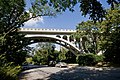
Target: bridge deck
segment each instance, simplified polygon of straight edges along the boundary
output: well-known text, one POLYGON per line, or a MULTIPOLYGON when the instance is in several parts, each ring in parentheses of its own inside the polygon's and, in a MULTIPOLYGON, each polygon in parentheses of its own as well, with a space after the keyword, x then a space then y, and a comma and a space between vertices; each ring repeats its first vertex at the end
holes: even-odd
POLYGON ((76 32, 76 30, 72 30, 62 29, 46 29, 32 28, 20 28, 19 32, 21 32, 29 34, 71 34, 76 32))

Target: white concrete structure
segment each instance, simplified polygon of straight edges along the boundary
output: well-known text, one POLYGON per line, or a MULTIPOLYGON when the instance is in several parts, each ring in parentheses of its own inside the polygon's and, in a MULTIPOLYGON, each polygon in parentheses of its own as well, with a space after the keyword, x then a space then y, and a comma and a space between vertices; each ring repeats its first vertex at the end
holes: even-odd
POLYGON ((46 29, 32 28, 22 28, 18 31, 21 33, 23 33, 27 36, 24 36, 30 39, 31 39, 31 43, 42 42, 51 42, 59 44, 67 48, 73 52, 74 53, 81 52, 75 45, 75 43, 74 45, 75 39, 71 39, 70 36, 72 34, 76 32, 76 30, 70 30, 56 29, 46 29))

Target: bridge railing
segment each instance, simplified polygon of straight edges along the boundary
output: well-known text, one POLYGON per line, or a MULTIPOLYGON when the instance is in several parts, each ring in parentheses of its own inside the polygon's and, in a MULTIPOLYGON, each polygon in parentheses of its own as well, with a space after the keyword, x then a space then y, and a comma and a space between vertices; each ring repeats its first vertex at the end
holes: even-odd
POLYGON ((47 29, 35 28, 20 28, 20 31, 38 31, 42 32, 40 31, 44 32, 48 31, 49 32, 74 32, 72 33, 76 32, 76 30, 64 29, 47 29))

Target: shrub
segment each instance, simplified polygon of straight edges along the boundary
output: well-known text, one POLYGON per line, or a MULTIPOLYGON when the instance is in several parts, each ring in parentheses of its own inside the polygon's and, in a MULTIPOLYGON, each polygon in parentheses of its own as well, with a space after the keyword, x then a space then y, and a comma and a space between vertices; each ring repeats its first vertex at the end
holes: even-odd
POLYGON ((18 80, 18 75, 21 70, 21 67, 20 66, 16 66, 11 62, 6 62, 6 60, 4 56, 2 55, 0 55, 0 79, 5 80, 18 80))
POLYGON ((84 66, 93 66, 97 64, 98 62, 102 62, 104 60, 104 56, 102 55, 88 54, 82 54, 78 56, 77 61, 79 65, 84 66))
POLYGON ((21 71, 20 66, 14 66, 9 63, 6 63, 6 64, 0 67, 0 78, 3 80, 17 80, 18 78, 18 73, 21 71))
POLYGON ((95 55, 95 59, 96 63, 101 62, 103 62, 105 57, 102 55, 95 55))

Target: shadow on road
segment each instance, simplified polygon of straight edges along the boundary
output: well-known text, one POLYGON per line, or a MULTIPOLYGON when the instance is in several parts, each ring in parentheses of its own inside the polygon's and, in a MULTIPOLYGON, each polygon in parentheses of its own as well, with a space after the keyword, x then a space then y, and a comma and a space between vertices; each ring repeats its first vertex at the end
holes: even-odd
POLYGON ((48 80, 120 80, 120 68, 95 68, 81 67, 78 67, 70 69, 60 71, 56 73, 50 75, 48 80))
MULTIPOLYGON (((29 79, 25 79, 25 75, 27 75, 35 72, 39 72, 40 73, 41 72, 42 74, 42 70, 39 70, 39 68, 44 68, 48 66, 45 65, 41 66, 37 66, 35 65, 33 66, 26 66, 26 68, 22 70, 22 71, 19 75, 19 80, 27 80, 29 79)), ((38 74, 38 76, 39 76, 39 75, 38 74)), ((38 80, 39 80, 39 79, 38 78, 38 80)))

